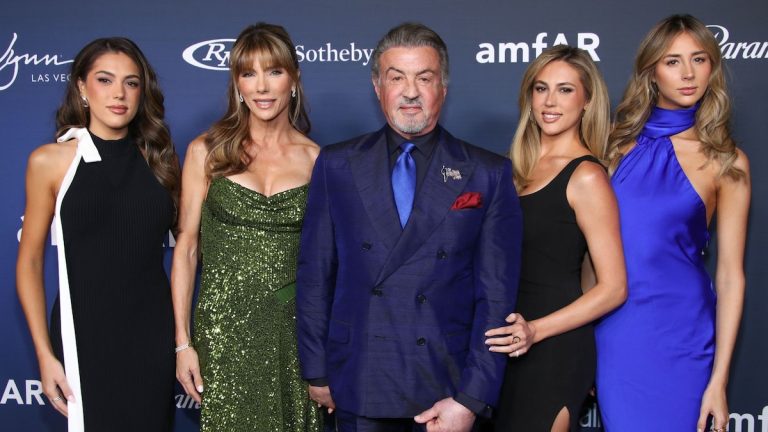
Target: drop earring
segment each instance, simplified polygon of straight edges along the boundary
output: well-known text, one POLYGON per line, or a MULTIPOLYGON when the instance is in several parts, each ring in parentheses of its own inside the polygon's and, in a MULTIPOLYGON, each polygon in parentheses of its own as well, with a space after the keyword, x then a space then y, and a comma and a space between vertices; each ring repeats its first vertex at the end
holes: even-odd
POLYGON ((296 89, 297 88, 293 87, 291 93, 291 97, 296 97, 296 89))
POLYGON ((242 93, 241 95, 238 91, 237 95, 238 93, 238 99, 240 103, 243 103, 244 101, 244 97, 243 99, 242 93))
POLYGON ((87 98, 83 95, 81 95, 81 98, 83 102, 83 106, 84 108, 88 108, 89 106, 87 98))

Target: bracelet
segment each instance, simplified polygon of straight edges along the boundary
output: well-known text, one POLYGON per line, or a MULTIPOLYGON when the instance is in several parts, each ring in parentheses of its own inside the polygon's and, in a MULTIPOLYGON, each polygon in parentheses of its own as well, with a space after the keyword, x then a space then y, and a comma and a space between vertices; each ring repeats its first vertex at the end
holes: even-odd
POLYGON ((191 347, 191 345, 188 341, 187 343, 180 345, 175 348, 175 353, 178 353, 182 351, 191 347))

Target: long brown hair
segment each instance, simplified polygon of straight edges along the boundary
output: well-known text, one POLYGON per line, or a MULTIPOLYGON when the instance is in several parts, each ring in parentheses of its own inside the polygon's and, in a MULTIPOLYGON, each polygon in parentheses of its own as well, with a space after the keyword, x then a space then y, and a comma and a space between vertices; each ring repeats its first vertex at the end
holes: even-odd
POLYGON ((288 110, 290 124, 297 130, 305 135, 309 133, 311 125, 305 109, 304 94, 300 79, 298 59, 295 52, 295 47, 286 30, 281 26, 264 23, 258 23, 248 27, 240 33, 230 52, 230 79, 228 85, 228 108, 223 117, 210 128, 206 135, 205 140, 208 151, 206 171, 209 177, 225 176, 245 171, 251 160, 245 151, 250 137, 249 123, 250 113, 248 107, 240 102, 236 84, 240 74, 252 68, 257 56, 264 66, 284 68, 293 81, 296 89, 296 96, 291 98, 288 110))
POLYGON ((683 33, 690 35, 703 49, 708 55, 712 66, 707 90, 699 101, 700 105, 696 114, 695 130, 701 145, 701 150, 710 161, 715 160, 720 163, 720 176, 727 175, 735 180, 744 179, 745 173, 734 165, 737 156, 735 143, 731 137, 730 126, 731 106, 727 91, 720 49, 713 35, 702 22, 690 15, 673 15, 662 20, 652 28, 640 45, 636 57, 632 74, 621 103, 617 107, 615 123, 609 139, 610 172, 614 171, 623 156, 620 149, 634 141, 641 131, 658 99, 658 90, 653 81, 657 64, 662 58, 676 37, 683 33))
POLYGON ((180 175, 178 157, 171 139, 169 130, 164 120, 164 97, 159 87, 155 72, 138 46, 129 39, 121 37, 99 38, 88 44, 76 55, 71 68, 71 78, 66 87, 64 99, 56 114, 57 137, 61 135, 68 129, 74 127, 88 127, 90 122, 89 110, 82 102, 77 81, 85 82, 88 74, 99 57, 107 53, 122 53, 131 58, 140 70, 141 96, 137 112, 129 124, 128 129, 156 178, 169 192, 173 200, 175 208, 178 208, 180 175))
POLYGON ((584 113, 579 125, 579 137, 581 142, 596 157, 601 160, 605 160, 610 124, 610 103, 606 85, 596 65, 587 52, 581 49, 565 45, 556 45, 542 52, 540 56, 533 61, 526 70, 522 80, 519 95, 520 118, 510 151, 514 169, 514 181, 518 192, 530 183, 530 175, 538 158, 540 150, 540 128, 531 114, 533 89, 537 75, 549 64, 555 61, 564 61, 578 72, 582 86, 584 87, 589 107, 584 113))

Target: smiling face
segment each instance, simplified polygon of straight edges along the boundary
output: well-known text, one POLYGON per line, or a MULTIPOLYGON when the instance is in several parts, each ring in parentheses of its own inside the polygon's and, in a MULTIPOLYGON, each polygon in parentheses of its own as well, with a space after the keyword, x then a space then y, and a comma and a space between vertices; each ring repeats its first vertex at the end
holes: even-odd
POLYGON ((577 140, 583 112, 588 102, 586 92, 579 73, 576 69, 564 61, 558 60, 547 64, 535 77, 532 90, 531 108, 533 116, 541 131, 542 136, 558 136, 565 133, 574 134, 577 140))
POLYGON ((408 138, 426 134, 433 130, 438 122, 441 108, 447 92, 442 80, 439 53, 432 47, 421 46, 419 47, 393 47, 384 51, 379 59, 379 77, 373 79, 374 88, 384 114, 389 125, 404 137, 408 138))
POLYGON ((666 109, 678 109, 691 107, 702 98, 707 89, 712 69, 712 64, 709 56, 702 46, 686 31, 677 35, 655 67, 654 74, 654 80, 658 88, 658 97, 657 106, 666 109))
POLYGON ((252 119, 264 122, 269 122, 282 116, 288 121, 288 109, 291 99, 291 91, 295 85, 293 80, 284 68, 272 65, 261 56, 256 55, 253 61, 252 67, 244 69, 238 76, 236 85, 239 92, 251 113, 252 119))
POLYGON ((105 139, 118 139, 127 135, 129 125, 136 115, 141 99, 141 89, 142 85, 139 68, 133 60, 124 53, 107 52, 96 59, 87 74, 84 81, 77 81, 81 97, 85 98, 89 106, 89 128, 95 135, 105 139))

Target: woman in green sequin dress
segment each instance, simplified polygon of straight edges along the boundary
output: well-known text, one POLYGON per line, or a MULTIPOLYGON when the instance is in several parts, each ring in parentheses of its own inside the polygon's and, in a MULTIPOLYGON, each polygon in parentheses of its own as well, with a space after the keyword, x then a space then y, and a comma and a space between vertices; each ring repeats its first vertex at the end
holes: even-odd
POLYGON ((306 384, 301 381, 296 349, 294 285, 300 232, 306 202, 307 186, 319 147, 306 136, 311 125, 301 103, 303 97, 294 45, 282 27, 262 23, 245 29, 234 44, 231 55, 228 112, 207 133, 193 141, 188 147, 183 170, 179 226, 171 276, 176 326, 177 358, 177 377, 188 394, 202 404, 201 431, 317 431, 321 429, 320 413, 309 398, 306 384), (190 340, 190 313, 200 244, 202 264, 201 286, 195 314, 194 341, 190 340))

